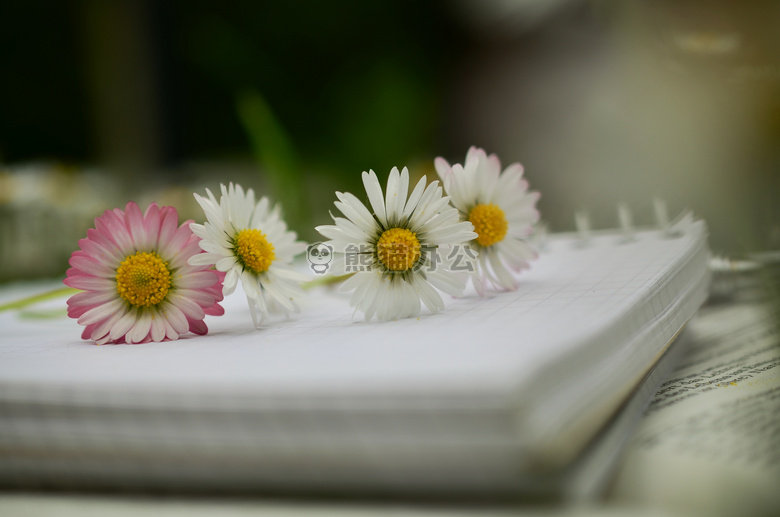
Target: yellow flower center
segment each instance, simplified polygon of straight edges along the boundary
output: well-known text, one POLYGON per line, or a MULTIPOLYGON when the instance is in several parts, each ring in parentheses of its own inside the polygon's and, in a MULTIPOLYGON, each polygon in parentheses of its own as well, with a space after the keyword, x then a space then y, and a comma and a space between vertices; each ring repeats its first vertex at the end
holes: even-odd
POLYGON ((420 243, 416 236, 416 234, 407 229, 399 228, 393 228, 384 232, 381 236, 377 244, 377 254, 380 261, 389 269, 395 271, 405 271, 411 268, 417 261, 420 257, 420 243))
POLYGON ((258 229, 245 229, 240 231, 234 240, 234 251, 239 261, 245 269, 248 269, 255 273, 260 273, 268 270, 275 258, 274 247, 267 239, 264 233, 258 229))
POLYGON ((478 236, 476 240, 481 245, 486 247, 502 241, 506 236, 508 225, 504 212, 496 204, 478 204, 470 211, 468 219, 474 225, 474 230, 478 236))
POLYGON ((121 297, 134 306, 147 307, 156 305, 164 300, 171 286, 171 273, 166 264, 156 252, 138 252, 133 255, 127 256, 125 260, 121 262, 116 274, 117 290, 121 297))

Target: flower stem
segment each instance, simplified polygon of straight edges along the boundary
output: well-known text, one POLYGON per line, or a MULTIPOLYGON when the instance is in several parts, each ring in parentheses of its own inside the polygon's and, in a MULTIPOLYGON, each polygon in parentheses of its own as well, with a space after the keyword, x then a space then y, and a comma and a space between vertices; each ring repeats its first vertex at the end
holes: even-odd
POLYGON ((79 290, 69 287, 62 287, 27 297, 1 305, 0 306, 0 312, 8 310, 18 310, 39 302, 79 292, 79 290))
POLYGON ((355 273, 349 273, 342 275, 334 276, 330 275, 303 283, 302 287, 305 291, 315 287, 321 286, 325 286, 339 283, 351 277, 355 273))

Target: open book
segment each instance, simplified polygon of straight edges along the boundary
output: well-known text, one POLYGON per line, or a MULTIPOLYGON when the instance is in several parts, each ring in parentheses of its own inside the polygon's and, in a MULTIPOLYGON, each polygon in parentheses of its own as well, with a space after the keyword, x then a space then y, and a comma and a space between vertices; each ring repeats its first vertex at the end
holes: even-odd
POLYGON ((71 320, 31 321, 9 312, 0 313, 0 485, 127 487, 321 493, 534 493, 534 479, 549 479, 573 465, 632 394, 640 393, 646 403, 654 391, 639 388, 705 298, 709 279, 705 224, 688 220, 673 234, 644 230, 628 240, 613 233, 594 233, 585 243, 572 235, 551 236, 517 291, 447 300, 446 312, 384 323, 353 319, 347 296, 332 288, 317 288, 303 301, 301 314, 256 332, 239 295, 226 300, 227 316, 208 320, 211 331, 207 336, 141 345, 96 345, 79 340, 80 330, 71 320))

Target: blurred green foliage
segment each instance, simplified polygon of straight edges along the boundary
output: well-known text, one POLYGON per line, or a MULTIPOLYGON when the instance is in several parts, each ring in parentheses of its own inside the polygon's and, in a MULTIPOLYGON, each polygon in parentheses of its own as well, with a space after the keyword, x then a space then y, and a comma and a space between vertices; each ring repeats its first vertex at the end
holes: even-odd
MULTIPOLYGON (((402 166, 417 157, 433 153, 439 121, 442 85, 437 82, 446 61, 448 35, 431 4, 410 1, 388 2, 347 1, 336 3, 311 2, 236 2, 216 8, 211 2, 178 2, 178 10, 186 15, 179 52, 209 81, 200 81, 201 86, 217 87, 224 92, 258 91, 288 143, 277 149, 261 149, 272 142, 260 142, 250 130, 249 135, 270 177, 279 198, 292 203, 293 194, 281 192, 293 186, 282 175, 320 182, 310 176, 326 176, 333 189, 359 190, 360 171, 372 169, 385 176, 392 166, 402 166), (272 156, 287 155, 277 171, 272 156), (295 166, 290 162, 293 147, 295 166), (291 169, 302 168, 296 175, 291 169)), ((240 111, 245 127, 250 127, 244 111, 240 111)), ((207 139, 205 135, 193 134, 195 140, 207 139)))
POLYGON ((310 222, 308 218, 309 212, 303 189, 305 182, 293 144, 276 119, 264 98, 258 92, 250 91, 239 96, 237 108, 251 141, 258 164, 265 173, 271 190, 276 193, 276 201, 282 204, 285 211, 287 224, 298 229, 310 222))
MULTIPOLYGON (((310 224, 308 213, 322 214, 321 206, 332 201, 334 190, 359 190, 361 170, 374 169, 382 178, 394 166, 404 166, 418 158, 430 159, 438 150, 445 71, 450 65, 460 37, 437 3, 410 0, 325 2, 310 0, 291 2, 236 0, 218 3, 205 0, 118 0, 113 9, 130 8, 141 15, 139 25, 148 52, 162 151, 156 168, 169 173, 168 183, 184 180, 175 168, 186 162, 256 159, 260 170, 257 187, 268 186, 273 197, 283 202, 291 224, 299 230, 310 224)), ((32 0, 2 4, 0 15, 8 27, 0 38, 0 57, 10 65, 0 86, 0 158, 7 162, 21 162, 49 157, 74 163, 95 164, 101 156, 93 103, 94 85, 89 84, 91 62, 84 45, 96 45, 86 24, 95 22, 96 2, 89 0, 62 2, 32 0)), ((113 38, 112 30, 97 30, 100 38, 113 38)), ((122 91, 116 91, 117 102, 122 102, 122 91)), ((221 182, 232 178, 214 177, 221 182)))

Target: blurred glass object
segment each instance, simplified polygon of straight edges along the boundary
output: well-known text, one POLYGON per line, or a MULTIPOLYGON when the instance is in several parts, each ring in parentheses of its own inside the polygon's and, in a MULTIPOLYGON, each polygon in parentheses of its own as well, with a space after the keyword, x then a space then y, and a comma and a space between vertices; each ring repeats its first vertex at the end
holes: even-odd
POLYGON ((451 104, 444 109, 453 113, 449 139, 459 148, 477 143, 511 161, 522 161, 531 184, 543 193, 540 209, 554 231, 573 229, 575 211, 588 209, 595 228, 616 227, 615 205, 623 201, 632 207, 639 225, 652 223, 652 196, 666 198, 672 214, 688 208, 708 221, 714 250, 730 253, 779 247, 780 206, 775 199, 780 186, 780 33, 777 29, 780 6, 777 2, 673 1, 599 1, 562 3, 531 30, 517 18, 527 2, 506 1, 489 2, 514 7, 512 16, 496 17, 492 26, 483 18, 463 18, 481 44, 465 64, 451 104), (507 20, 514 20, 517 31, 506 30, 507 20))
POLYGON ((119 197, 116 183, 95 171, 83 171, 56 165, 42 164, 33 164, 20 167, 0 169, 0 282, 28 278, 53 277, 64 273, 70 253, 77 248, 77 240, 84 237, 95 216, 103 212, 107 202, 111 203, 119 197))

